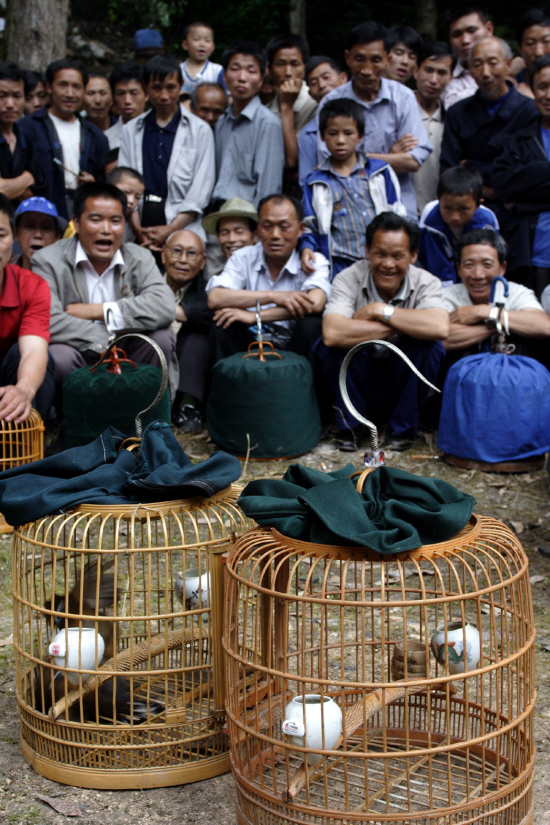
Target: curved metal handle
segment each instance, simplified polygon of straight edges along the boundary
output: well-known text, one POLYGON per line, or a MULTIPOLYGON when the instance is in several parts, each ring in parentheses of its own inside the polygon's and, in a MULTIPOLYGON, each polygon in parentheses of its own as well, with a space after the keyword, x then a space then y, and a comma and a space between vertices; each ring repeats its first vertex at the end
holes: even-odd
MULTIPOLYGON (((507 298, 509 295, 509 285, 507 279, 503 276, 498 275, 494 278, 491 285, 490 298, 490 303, 493 303, 496 291, 497 283, 499 282, 503 285, 504 289, 504 298, 507 298)), ((500 306, 505 306, 500 302, 495 305, 500 306)))
POLYGON ((112 341, 102 355, 100 359, 94 366, 86 371, 90 371, 100 365, 105 359, 113 347, 117 345, 126 338, 139 338, 150 344, 155 350, 161 365, 162 376, 159 390, 153 402, 145 409, 138 413, 135 419, 135 429, 137 438, 141 438, 143 430, 141 421, 142 417, 156 407, 163 397, 168 381, 168 370, 165 355, 157 343, 149 337, 140 333, 127 333, 112 341))
POLYGON ((410 368, 415 375, 431 388, 438 392, 441 391, 424 377, 406 355, 395 345, 387 341, 377 340, 370 340, 358 344, 349 351, 345 357, 342 363, 339 375, 339 390, 347 410, 359 421, 365 425, 370 431, 371 447, 373 451, 378 449, 378 431, 374 423, 363 417, 354 407, 349 397, 346 383, 348 366, 356 353, 367 346, 378 344, 386 347, 394 351, 410 368))

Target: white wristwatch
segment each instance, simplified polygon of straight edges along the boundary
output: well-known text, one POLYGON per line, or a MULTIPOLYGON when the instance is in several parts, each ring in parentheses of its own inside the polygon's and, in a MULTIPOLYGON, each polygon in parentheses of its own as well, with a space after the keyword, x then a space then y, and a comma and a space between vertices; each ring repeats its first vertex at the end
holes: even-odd
POLYGON ((394 305, 386 304, 383 311, 383 322, 389 325, 390 320, 394 313, 395 309, 394 305))

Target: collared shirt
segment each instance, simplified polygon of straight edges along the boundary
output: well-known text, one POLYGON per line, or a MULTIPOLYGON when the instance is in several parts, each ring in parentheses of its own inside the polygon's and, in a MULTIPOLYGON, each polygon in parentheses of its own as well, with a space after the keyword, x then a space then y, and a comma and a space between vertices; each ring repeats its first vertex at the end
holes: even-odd
POLYGON ((115 283, 115 271, 117 266, 123 267, 124 259, 120 248, 114 255, 107 269, 100 275, 96 272, 79 240, 76 247, 75 266, 80 266, 85 275, 89 304, 99 303, 103 304, 104 319, 106 324, 108 311, 111 310, 108 326, 109 330, 125 329, 126 325, 117 302, 115 283))
MULTIPOLYGON (((294 129, 297 135, 299 135, 304 126, 313 118, 318 108, 318 104, 311 96, 306 82, 302 80, 302 85, 298 96, 293 106, 294 120, 294 129)), ((279 92, 277 92, 273 100, 266 106, 280 118, 281 114, 279 98, 279 92)))
POLYGON ((77 188, 77 177, 80 171, 81 150, 82 136, 82 126, 78 116, 71 121, 61 119, 53 115, 49 109, 47 114, 54 126, 61 147, 64 170, 63 171, 65 189, 74 190, 77 188))
POLYGON ((223 67, 219 64, 211 62, 207 59, 198 73, 193 78, 189 73, 187 68, 188 60, 181 63, 180 66, 183 78, 183 84, 181 88, 181 93, 185 93, 192 94, 194 88, 202 83, 220 83, 225 87, 223 76, 224 72, 223 67))
MULTIPOLYGON (((543 311, 543 307, 532 290, 515 282, 508 281, 509 291, 508 297, 504 299, 504 308, 509 311, 533 310, 534 309, 543 311)), ((448 287, 444 291, 444 296, 448 311, 451 312, 460 307, 474 305, 467 290, 463 283, 458 283, 448 287)))
POLYGON ((282 191, 282 177, 284 165, 284 146, 282 128, 279 118, 267 109, 256 95, 238 116, 234 114, 232 104, 217 122, 215 133, 217 178, 212 197, 224 201, 234 197, 239 197, 257 205, 264 196, 282 191))
MULTIPOLYGON (((345 98, 354 100, 366 109, 365 124, 365 134, 357 148, 361 153, 389 153, 393 144, 405 134, 410 133, 418 138, 418 145, 408 153, 421 165, 428 157, 432 150, 418 108, 416 99, 412 91, 399 82, 382 78, 380 88, 374 101, 366 102, 357 96, 350 81, 333 90, 322 99, 318 112, 330 100, 345 98)), ((417 210, 416 197, 410 172, 397 174, 401 188, 401 199, 410 218, 417 220, 417 210)), ((318 145, 319 159, 325 159, 329 153, 319 134, 318 145)))
POLYGON ((441 96, 441 101, 447 110, 457 102, 471 96, 477 91, 478 87, 468 69, 463 67, 459 60, 455 67, 451 81, 444 90, 441 96))
MULTIPOLYGON (((300 254, 294 250, 276 279, 272 280, 261 242, 253 246, 245 247, 235 251, 228 260, 221 274, 213 277, 207 282, 206 289, 208 295, 213 288, 220 287, 230 289, 260 291, 266 290, 281 291, 300 291, 306 293, 312 289, 321 288, 329 300, 331 292, 331 287, 329 279, 329 263, 323 255, 316 253, 315 258, 316 271, 311 274, 305 273, 301 266, 300 254)), ((270 326, 292 329, 296 322, 290 319, 274 322, 269 322, 270 326)), ((255 303, 247 309, 255 313, 255 303)), ((264 309, 275 306, 275 304, 265 304, 264 309)))
POLYGON ((145 194, 152 194, 165 199, 168 193, 167 171, 175 137, 181 118, 179 108, 170 122, 166 126, 160 127, 156 120, 154 110, 146 117, 143 138, 143 174, 145 181, 145 194))
POLYGON ((110 150, 116 149, 120 147, 123 123, 121 116, 111 127, 104 132, 104 134, 108 141, 110 150))
POLYGON ((6 264, 4 271, 4 278, 0 294, 0 364, 9 348, 22 336, 29 335, 39 336, 49 342, 50 311, 51 299, 49 286, 45 280, 37 274, 13 264, 6 264))
POLYGON ((375 216, 376 212, 369 190, 368 176, 363 162, 359 160, 348 177, 342 176, 333 170, 330 158, 320 164, 319 169, 328 173, 328 184, 332 192, 333 205, 331 229, 332 241, 332 254, 337 257, 359 260, 363 258, 366 239, 366 228, 375 216))
POLYGON ((298 142, 299 158, 298 162, 299 174, 299 185, 303 187, 308 176, 317 168, 318 162, 317 141, 318 143, 318 127, 316 119, 314 117, 302 130, 298 138, 298 142))
POLYGON ((417 198, 418 214, 420 216, 426 204, 437 198, 437 187, 439 175, 439 164, 444 127, 443 118, 443 109, 439 101, 437 108, 432 115, 428 114, 418 102, 418 109, 433 151, 418 171, 413 174, 412 179, 417 198))
POLYGON ((351 319, 356 311, 369 304, 380 301, 406 309, 423 309, 434 308, 447 310, 440 280, 426 271, 411 265, 396 296, 389 302, 380 298, 372 277, 370 263, 366 260, 361 260, 339 273, 332 283, 332 292, 331 297, 324 310, 324 315, 338 314, 351 319))

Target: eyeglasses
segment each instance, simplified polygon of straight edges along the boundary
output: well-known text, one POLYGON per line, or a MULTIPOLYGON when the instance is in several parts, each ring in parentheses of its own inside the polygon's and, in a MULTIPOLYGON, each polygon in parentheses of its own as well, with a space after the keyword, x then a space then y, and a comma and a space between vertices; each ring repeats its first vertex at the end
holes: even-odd
POLYGON ((184 249, 178 246, 172 247, 166 247, 166 250, 170 258, 175 261, 185 257, 188 261, 192 263, 197 261, 202 254, 202 253, 194 250, 190 250, 184 249))

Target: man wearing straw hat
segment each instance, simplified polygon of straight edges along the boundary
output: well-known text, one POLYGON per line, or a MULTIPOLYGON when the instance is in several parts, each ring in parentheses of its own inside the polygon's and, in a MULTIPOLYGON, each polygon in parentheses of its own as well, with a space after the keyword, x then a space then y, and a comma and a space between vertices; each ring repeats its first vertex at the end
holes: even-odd
POLYGON ((224 202, 219 210, 203 218, 202 225, 207 233, 205 276, 207 280, 212 276, 220 274, 226 262, 236 250, 257 243, 257 232, 258 214, 253 204, 241 198, 235 197, 224 202))

